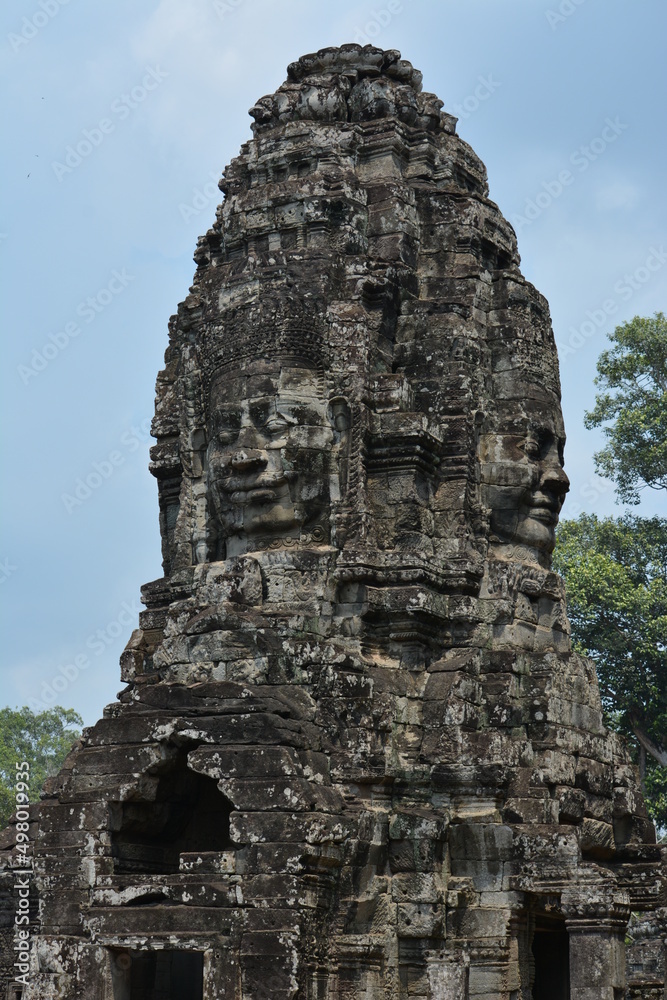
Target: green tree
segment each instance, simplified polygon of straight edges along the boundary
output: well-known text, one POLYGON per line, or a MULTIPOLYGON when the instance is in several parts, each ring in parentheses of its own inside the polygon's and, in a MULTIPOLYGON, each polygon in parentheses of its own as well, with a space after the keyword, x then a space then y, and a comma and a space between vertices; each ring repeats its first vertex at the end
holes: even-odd
POLYGON ((79 728, 84 722, 75 710, 58 707, 34 714, 27 706, 15 711, 7 707, 0 709, 0 829, 4 828, 15 811, 15 765, 25 760, 30 766, 29 794, 31 802, 38 800, 41 788, 46 778, 57 772, 75 740, 80 736, 79 728))
POLYGON ((667 520, 660 518, 644 519, 629 515, 599 519, 595 515, 583 514, 577 519, 560 523, 553 567, 564 577, 568 596, 568 609, 575 649, 595 659, 607 724, 628 736, 635 742, 649 809, 654 820, 662 827, 667 826, 667 520))
POLYGON ((667 319, 661 311, 648 318, 636 317, 629 322, 619 325, 609 337, 613 346, 601 354, 597 364, 598 376, 595 381, 604 390, 597 395, 594 409, 585 416, 585 425, 590 428, 602 426, 609 443, 595 456, 598 472, 615 481, 618 496, 621 501, 636 504, 640 501, 639 491, 647 486, 656 489, 667 489, 667 319))

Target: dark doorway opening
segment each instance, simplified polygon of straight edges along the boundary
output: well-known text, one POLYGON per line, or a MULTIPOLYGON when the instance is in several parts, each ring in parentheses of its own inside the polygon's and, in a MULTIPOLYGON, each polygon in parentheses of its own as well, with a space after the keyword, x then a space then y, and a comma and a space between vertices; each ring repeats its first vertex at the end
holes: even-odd
POLYGON ((119 827, 112 836, 112 850, 115 872, 125 874, 172 874, 179 871, 179 854, 191 852, 219 852, 236 848, 230 837, 230 816, 232 805, 219 790, 215 780, 188 768, 185 753, 160 776, 155 801, 125 801, 120 806, 121 813, 119 827))
POLYGON ((130 962, 129 971, 129 1000, 203 1000, 203 953, 184 951, 163 951, 147 952, 135 951, 129 953, 130 962))
POLYGON ((537 918, 532 947, 535 969, 535 975, 532 991, 533 1000, 570 1000, 569 949, 569 936, 563 922, 558 920, 550 920, 537 918))

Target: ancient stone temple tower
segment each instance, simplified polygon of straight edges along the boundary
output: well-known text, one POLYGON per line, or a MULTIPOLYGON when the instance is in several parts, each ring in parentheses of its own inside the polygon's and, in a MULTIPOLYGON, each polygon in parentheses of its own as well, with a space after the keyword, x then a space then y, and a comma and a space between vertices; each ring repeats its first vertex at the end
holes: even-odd
POLYGON ((73 751, 42 803, 35 862, 41 905, 28 1000, 409 1000, 622 1000, 625 996, 624 936, 630 913, 665 906, 664 870, 627 750, 604 726, 593 664, 571 652, 562 583, 549 569, 557 520, 567 490, 557 359, 546 300, 521 276, 514 232, 488 197, 484 166, 455 131, 455 122, 398 52, 350 45, 303 57, 289 67, 287 83, 253 107, 253 137, 225 172, 216 221, 197 246, 195 284, 172 320, 164 370, 158 375, 152 468, 158 482, 165 577, 143 587, 146 609, 121 659, 125 689, 73 751))

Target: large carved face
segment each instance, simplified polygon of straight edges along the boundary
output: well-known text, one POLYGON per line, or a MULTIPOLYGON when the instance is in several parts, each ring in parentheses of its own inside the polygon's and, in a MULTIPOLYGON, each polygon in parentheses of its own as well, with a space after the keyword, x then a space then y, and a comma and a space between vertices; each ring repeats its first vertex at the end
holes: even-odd
POLYGON ((555 546, 555 532, 561 508, 570 483, 563 469, 564 433, 560 413, 546 417, 529 418, 522 414, 506 415, 498 421, 496 430, 483 435, 481 443, 481 476, 483 500, 491 512, 491 542, 508 544, 533 551, 543 563, 555 546))
POLYGON ((316 544, 327 541, 329 528, 329 460, 333 435, 327 412, 327 400, 320 388, 318 372, 275 359, 243 363, 238 369, 221 373, 212 383, 210 401, 208 461, 209 489, 222 556, 232 556, 259 549, 292 546, 299 542, 316 544))

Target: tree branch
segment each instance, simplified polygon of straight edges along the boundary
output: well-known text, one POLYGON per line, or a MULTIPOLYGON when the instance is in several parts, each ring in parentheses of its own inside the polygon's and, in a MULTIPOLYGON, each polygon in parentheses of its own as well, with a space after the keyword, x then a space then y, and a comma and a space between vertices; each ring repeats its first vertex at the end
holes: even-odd
POLYGON ((630 724, 634 734, 642 747, 663 767, 667 767, 667 750, 655 744, 648 736, 640 726, 636 718, 630 715, 630 724))

